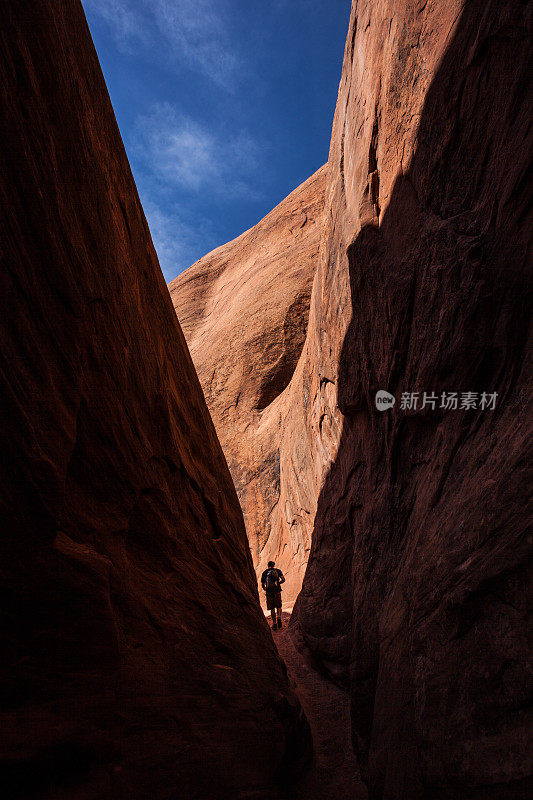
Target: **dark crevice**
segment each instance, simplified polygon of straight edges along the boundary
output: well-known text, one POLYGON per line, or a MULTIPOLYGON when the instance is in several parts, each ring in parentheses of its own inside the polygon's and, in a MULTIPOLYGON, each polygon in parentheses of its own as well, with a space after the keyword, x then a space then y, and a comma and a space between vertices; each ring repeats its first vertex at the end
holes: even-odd
POLYGON ((350 46, 350 62, 353 62, 356 35, 357 31, 357 17, 354 17, 350 46))
POLYGON ((309 310, 310 294, 310 288, 297 296, 288 309, 283 324, 282 342, 281 346, 282 351, 276 362, 266 374, 261 386, 258 400, 256 406, 257 410, 262 411, 266 408, 286 389, 290 382, 302 351, 305 340, 309 310))

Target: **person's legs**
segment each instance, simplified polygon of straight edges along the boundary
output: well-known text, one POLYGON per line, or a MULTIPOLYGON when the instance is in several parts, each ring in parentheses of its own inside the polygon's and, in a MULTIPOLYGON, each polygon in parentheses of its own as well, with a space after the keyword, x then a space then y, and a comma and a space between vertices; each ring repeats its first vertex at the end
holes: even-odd
POLYGON ((276 610, 274 606, 273 606, 271 610, 272 626, 272 628, 275 630, 277 628, 276 615, 276 610))
POLYGON ((277 628, 280 629, 282 628, 282 613, 281 598, 279 601, 279 605, 277 608, 277 628))

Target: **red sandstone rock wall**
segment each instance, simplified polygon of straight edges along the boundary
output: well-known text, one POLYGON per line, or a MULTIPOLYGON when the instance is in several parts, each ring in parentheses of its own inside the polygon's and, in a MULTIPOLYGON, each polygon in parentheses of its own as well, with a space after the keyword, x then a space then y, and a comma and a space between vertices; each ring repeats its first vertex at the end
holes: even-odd
POLYGON ((301 502, 297 516, 290 516, 279 498, 289 494, 283 483, 293 478, 290 470, 285 469, 284 449, 285 421, 288 411, 289 385, 306 337, 311 288, 318 258, 319 243, 323 228, 323 212, 326 167, 322 167, 254 227, 236 239, 208 254, 173 281, 169 287, 176 312, 181 324, 240 499, 256 570, 260 574, 272 557, 285 572, 284 601, 286 606, 292 605, 300 589, 310 546, 310 526, 301 526, 300 517, 305 514, 301 502))
POLYGON ((0 317, 0 464, 2 631, 0 744, 2 797, 50 798, 249 798, 264 795, 278 772, 305 755, 306 729, 257 601, 256 586, 240 508, 188 351, 160 271, 80 3, 69 0, 14 2, 4 5, 0 71, 0 230, 2 307, 0 317))
POLYGON ((326 232, 312 296, 307 342, 291 384, 289 429, 293 447, 284 449, 297 480, 285 483, 290 495, 281 501, 297 510, 302 486, 320 488, 309 565, 293 619, 299 624, 312 651, 351 689, 353 740, 374 799, 524 797, 531 768, 526 742, 531 723, 525 705, 531 678, 525 634, 527 566, 532 544, 526 537, 528 514, 527 469, 531 451, 530 379, 531 241, 530 123, 532 3, 507 0, 424 2, 359 0, 353 4, 332 138, 325 215, 326 232), (403 391, 498 392, 496 411, 401 410, 398 402, 403 391), (377 412, 373 397, 382 388, 399 398, 393 410, 377 412))

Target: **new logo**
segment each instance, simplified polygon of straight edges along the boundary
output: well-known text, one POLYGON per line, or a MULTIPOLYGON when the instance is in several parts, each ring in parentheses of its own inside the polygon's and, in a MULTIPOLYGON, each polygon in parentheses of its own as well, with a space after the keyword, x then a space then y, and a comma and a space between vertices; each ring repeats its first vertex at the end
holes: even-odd
POLYGON ((395 397, 387 391, 383 390, 378 390, 375 397, 375 402, 376 408, 380 411, 389 410, 387 409, 392 408, 395 403, 395 397))

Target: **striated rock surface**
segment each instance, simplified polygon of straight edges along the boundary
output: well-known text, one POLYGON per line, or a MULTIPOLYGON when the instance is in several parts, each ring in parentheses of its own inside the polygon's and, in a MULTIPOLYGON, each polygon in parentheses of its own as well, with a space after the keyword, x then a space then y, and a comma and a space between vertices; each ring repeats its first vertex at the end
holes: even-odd
POLYGON ((3 798, 77 798, 251 798, 271 796, 274 779, 307 754, 307 729, 258 604, 255 578, 236 494, 155 255, 80 2, 14 1, 4 8, 0 69, 0 188, 1 308, 0 321, 0 469, 2 626, 0 779, 3 798))
POLYGON ((530 127, 532 3, 495 0, 428 2, 358 1, 353 4, 332 137, 325 211, 326 230, 311 301, 308 338, 291 384, 284 453, 294 476, 282 501, 291 515, 298 513, 302 495, 319 488, 313 542, 304 584, 293 615, 309 647, 351 692, 353 738, 372 797, 386 800, 526 797, 531 771, 527 701, 532 679, 526 637, 526 591, 531 544, 526 532, 531 513, 527 491, 531 453, 530 362, 531 260, 530 127), (445 410, 440 407, 441 392, 498 392, 496 410, 445 410), (401 392, 435 392, 437 408, 400 409, 401 392), (373 401, 378 388, 394 393, 397 405, 382 413, 373 401))
POLYGON ((255 566, 260 574, 272 557, 285 572, 284 602, 290 606, 299 592, 310 546, 310 527, 300 525, 302 503, 296 516, 290 516, 280 499, 287 493, 283 484, 293 476, 284 468, 285 418, 288 412, 289 386, 306 337, 311 288, 318 258, 319 243, 323 228, 322 214, 327 170, 323 166, 255 226, 237 238, 208 254, 174 280, 169 287, 176 312, 181 324, 240 499, 255 566))

